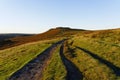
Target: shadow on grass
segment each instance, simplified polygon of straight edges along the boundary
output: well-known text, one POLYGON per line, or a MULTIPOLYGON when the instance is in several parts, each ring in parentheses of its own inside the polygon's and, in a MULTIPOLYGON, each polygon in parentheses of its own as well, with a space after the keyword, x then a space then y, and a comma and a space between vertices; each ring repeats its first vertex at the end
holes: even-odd
POLYGON ((120 68, 116 66, 112 63, 104 59, 93 53, 83 48, 77 46, 75 47, 83 51, 88 54, 94 58, 98 60, 102 63, 106 65, 108 67, 113 70, 116 75, 116 76, 120 76, 120 68))
POLYGON ((70 61, 64 56, 63 51, 64 48, 63 44, 60 48, 60 54, 62 61, 66 68, 67 72, 66 80, 83 80, 83 77, 82 72, 80 72, 78 68, 70 61))

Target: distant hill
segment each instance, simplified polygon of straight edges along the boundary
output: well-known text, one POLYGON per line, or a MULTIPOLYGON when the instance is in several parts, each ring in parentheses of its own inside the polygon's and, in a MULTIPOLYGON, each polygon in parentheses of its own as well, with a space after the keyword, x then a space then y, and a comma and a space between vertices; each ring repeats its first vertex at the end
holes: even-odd
POLYGON ((6 39, 17 37, 22 36, 30 36, 34 34, 20 34, 17 33, 15 34, 16 33, 12 34, 7 33, 9 34, 0 34, 0 41, 6 39))
MULTIPOLYGON (((19 33, 19 36, 14 34, 12 35, 13 34, 8 34, 10 36, 7 37, 7 35, 6 36, 7 39, 8 37, 9 39, 2 41, 0 41, 0 49, 4 49, 16 46, 23 44, 37 41, 41 40, 45 40, 50 39, 61 37, 65 37, 76 34, 79 32, 84 31, 86 30, 78 29, 73 29, 66 27, 56 27, 58 28, 53 28, 43 33, 30 36, 24 35, 24 37, 21 33, 21 36, 19 33)), ((5 40, 5 35, 4 38, 5 40)))

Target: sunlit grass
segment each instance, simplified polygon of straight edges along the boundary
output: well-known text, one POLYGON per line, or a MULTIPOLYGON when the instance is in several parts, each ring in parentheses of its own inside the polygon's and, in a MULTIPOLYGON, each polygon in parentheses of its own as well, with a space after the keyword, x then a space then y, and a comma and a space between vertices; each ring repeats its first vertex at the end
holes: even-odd
POLYGON ((68 46, 70 47, 70 48, 75 50, 72 54, 76 55, 74 56, 76 57, 70 57, 71 54, 68 52, 64 53, 68 59, 72 61, 79 69, 83 74, 84 76, 84 80, 119 80, 120 78, 119 76, 116 76, 116 75, 111 68, 110 68, 105 64, 101 62, 97 59, 93 58, 92 56, 81 50, 75 47, 77 46, 85 49, 89 51, 103 59, 111 63, 115 66, 120 68, 120 47, 115 45, 119 45, 120 41, 120 36, 119 38, 120 32, 120 31, 112 30, 114 31, 108 31, 108 32, 106 31, 98 33, 100 32, 87 34, 78 34, 73 37, 73 38, 68 41, 70 44, 73 40, 73 44, 68 46))
POLYGON ((32 43, 26 44, 19 46, 4 50, 1 50, 0 53, 0 80, 5 80, 16 71, 18 70, 27 63, 34 58, 43 51, 47 48, 53 43, 59 40, 60 39, 55 39, 57 40, 53 40, 41 41, 32 43))

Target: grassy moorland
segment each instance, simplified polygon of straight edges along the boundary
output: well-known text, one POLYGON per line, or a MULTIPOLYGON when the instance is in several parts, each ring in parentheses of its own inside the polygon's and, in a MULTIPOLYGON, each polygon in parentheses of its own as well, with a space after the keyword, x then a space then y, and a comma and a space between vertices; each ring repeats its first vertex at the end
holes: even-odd
POLYGON ((28 63, 28 62, 34 58, 43 51, 47 48, 52 44, 55 42, 56 42, 60 39, 52 39, 54 40, 49 40, 36 42, 22 45, 20 46, 15 47, 3 50, 0 50, 0 80, 5 80, 11 75, 18 70, 23 66, 28 63))
MULTIPOLYGON (((50 38, 49 36, 51 35, 55 35, 54 38, 55 39, 45 40, 41 41, 27 44, 25 44, 11 48, 3 50, 0 50, 0 80, 4 80, 7 78, 26 64, 47 48, 52 44, 55 42, 56 42, 64 37, 69 38, 62 44, 64 45, 60 47, 60 44, 57 49, 53 49, 55 50, 52 55, 48 62, 47 61, 47 66, 44 67, 43 70, 41 79, 44 80, 72 80, 68 78, 71 77, 80 76, 81 80, 120 80, 120 36, 120 29, 107 30, 89 31, 82 31, 82 32, 78 30, 73 31, 64 29, 63 29, 61 33, 61 29, 60 29, 54 29, 47 32, 46 33, 48 34, 44 34, 44 38, 48 36, 50 38), (56 38, 59 37, 58 39, 56 38)), ((75 79, 71 79, 74 80, 79 80, 78 77, 75 79)), ((37 37, 38 37, 37 40, 39 39, 38 34, 37 37)), ((25 39, 28 40, 28 39, 29 38, 25 39)))
POLYGON ((120 36, 120 31, 118 28, 117 30, 113 30, 97 31, 87 34, 78 34, 76 35, 71 39, 67 42, 66 43, 65 53, 64 53, 68 59, 72 61, 79 69, 82 73, 84 77, 83 79, 86 80, 120 80, 120 47, 120 39, 119 34, 120 36))

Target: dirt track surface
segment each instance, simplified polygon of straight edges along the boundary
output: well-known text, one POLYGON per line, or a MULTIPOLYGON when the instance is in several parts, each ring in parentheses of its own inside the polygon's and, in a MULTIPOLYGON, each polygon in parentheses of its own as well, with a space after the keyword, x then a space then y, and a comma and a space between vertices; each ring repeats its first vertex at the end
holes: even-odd
POLYGON ((27 64, 19 70, 12 75, 8 80, 40 80, 42 73, 43 70, 46 65, 47 67, 47 63, 49 59, 50 59, 53 52, 54 52, 58 45, 62 44, 64 41, 63 39, 62 41, 60 41, 54 44, 48 48, 42 53, 36 57, 36 58, 32 60, 27 64))

